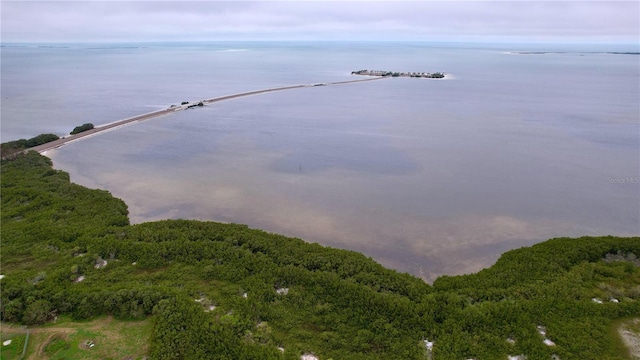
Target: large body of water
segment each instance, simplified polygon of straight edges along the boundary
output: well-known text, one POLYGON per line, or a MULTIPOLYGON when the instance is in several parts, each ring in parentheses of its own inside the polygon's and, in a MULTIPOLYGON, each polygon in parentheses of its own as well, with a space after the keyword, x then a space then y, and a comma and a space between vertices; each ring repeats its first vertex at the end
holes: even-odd
POLYGON ((85 121, 100 125, 186 101, 278 86, 352 80, 351 70, 369 69, 427 72, 443 71, 451 75, 445 80, 396 78, 354 84, 302 88, 241 98, 146 121, 78 141, 48 153, 57 168, 70 172, 73 182, 108 190, 128 203, 132 222, 177 218, 235 222, 331 246, 360 251, 387 266, 431 280, 438 275, 473 272, 492 264, 503 251, 562 236, 640 234, 640 56, 610 52, 638 52, 637 47, 522 45, 449 45, 416 43, 215 43, 211 44, 77 45, 4 45, 1 50, 2 141, 31 137, 47 131, 63 135, 85 121))

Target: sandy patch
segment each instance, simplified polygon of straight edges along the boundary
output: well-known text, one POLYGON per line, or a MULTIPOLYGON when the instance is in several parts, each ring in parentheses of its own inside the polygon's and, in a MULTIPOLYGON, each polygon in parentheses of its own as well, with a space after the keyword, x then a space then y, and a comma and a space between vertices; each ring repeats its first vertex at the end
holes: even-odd
POLYGON ((624 343, 628 348, 632 359, 640 359, 640 333, 631 329, 631 327, 637 327, 640 323, 640 317, 629 322, 624 323, 617 329, 624 343))

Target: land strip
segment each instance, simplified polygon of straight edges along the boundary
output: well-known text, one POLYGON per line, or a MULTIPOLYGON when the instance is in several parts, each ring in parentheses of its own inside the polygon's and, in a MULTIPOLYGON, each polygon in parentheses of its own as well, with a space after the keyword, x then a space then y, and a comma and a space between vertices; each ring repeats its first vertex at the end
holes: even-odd
POLYGON ((162 116, 168 115, 178 111, 184 110, 194 106, 194 104, 200 104, 205 105, 223 101, 230 100, 242 97, 278 91, 309 87, 348 84, 382 79, 382 76, 377 78, 353 80, 324 83, 295 85, 258 90, 217 97, 194 102, 185 102, 179 106, 172 106, 168 108, 155 111, 120 120, 106 125, 101 126, 73 135, 69 136, 44 144, 27 149, 25 151, 33 150, 42 153, 57 148, 74 141, 112 129, 162 116))

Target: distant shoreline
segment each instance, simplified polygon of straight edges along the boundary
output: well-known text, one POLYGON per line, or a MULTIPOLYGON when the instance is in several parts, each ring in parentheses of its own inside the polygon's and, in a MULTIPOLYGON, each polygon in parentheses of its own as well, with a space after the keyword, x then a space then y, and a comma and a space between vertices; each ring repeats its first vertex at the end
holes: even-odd
POLYGON ((561 51, 509 51, 504 54, 515 55, 537 55, 560 54, 565 54, 586 55, 584 54, 593 55, 640 55, 640 52, 583 52, 561 51))

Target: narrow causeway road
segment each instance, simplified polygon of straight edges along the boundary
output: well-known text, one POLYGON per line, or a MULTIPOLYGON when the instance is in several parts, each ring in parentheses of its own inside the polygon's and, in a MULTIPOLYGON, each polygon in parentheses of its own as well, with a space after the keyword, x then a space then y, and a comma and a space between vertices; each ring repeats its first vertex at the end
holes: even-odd
POLYGON ((184 110, 197 104, 201 103, 205 105, 237 98, 265 93, 279 91, 302 88, 322 86, 337 85, 378 80, 383 79, 383 77, 377 77, 375 78, 343 81, 327 83, 308 84, 288 86, 265 89, 229 95, 193 102, 186 104, 155 111, 120 120, 106 125, 101 126, 73 135, 68 136, 51 142, 27 149, 26 151, 36 151, 40 153, 44 153, 49 150, 58 148, 68 143, 93 135, 137 122, 148 120, 154 118, 171 114, 178 111, 184 110))

